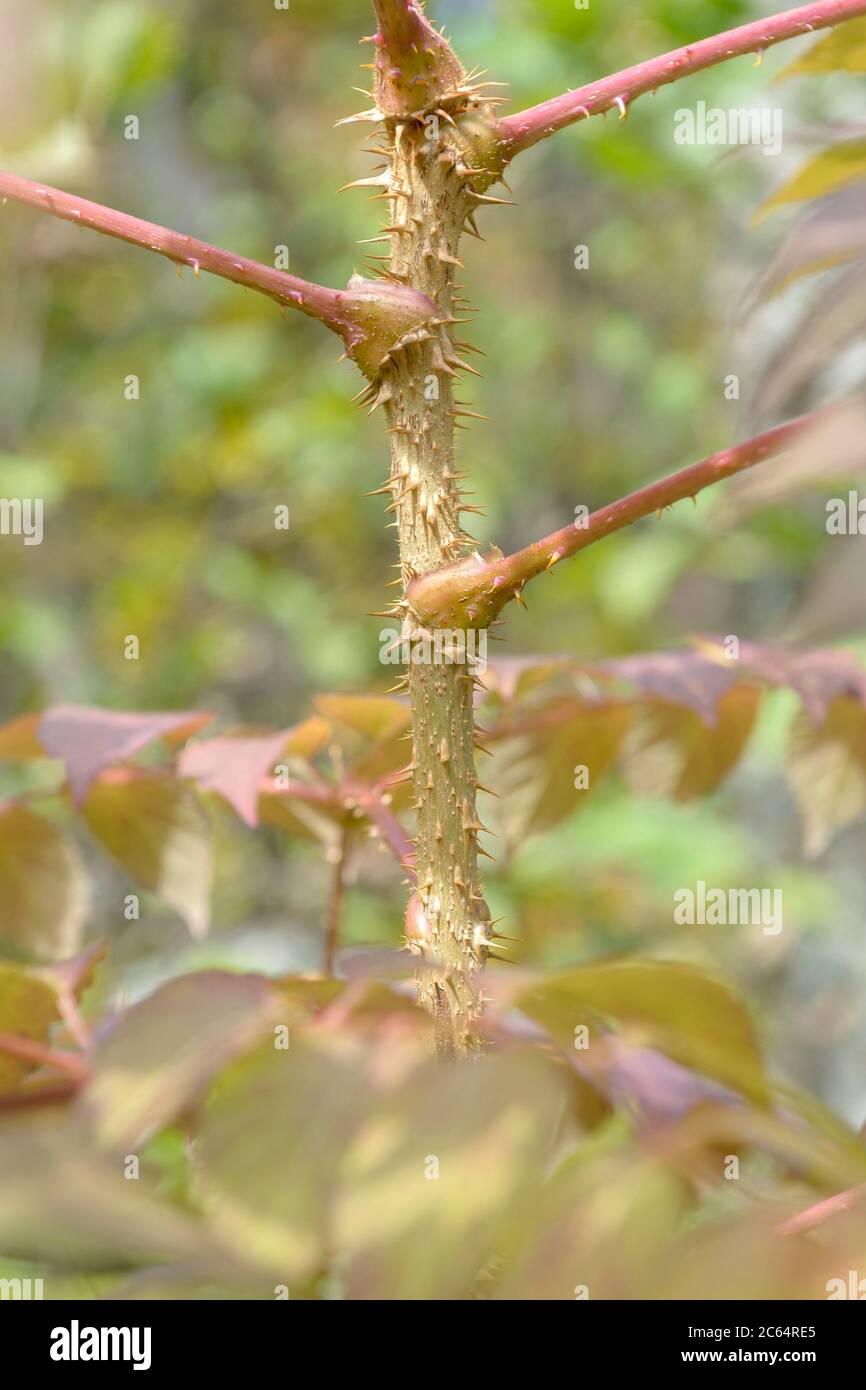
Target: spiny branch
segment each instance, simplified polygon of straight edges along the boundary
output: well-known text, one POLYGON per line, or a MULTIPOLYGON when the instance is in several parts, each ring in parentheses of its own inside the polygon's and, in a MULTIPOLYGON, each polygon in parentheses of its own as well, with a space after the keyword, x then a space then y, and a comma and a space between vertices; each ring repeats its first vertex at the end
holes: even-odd
POLYGON ((727 31, 633 66, 501 120, 498 127, 501 155, 506 163, 522 151, 577 121, 617 107, 623 119, 630 103, 640 96, 680 79, 736 57, 751 53, 761 56, 766 49, 783 41, 866 15, 866 0, 818 0, 812 3, 727 31))
POLYGON ((426 296, 408 288, 383 281, 368 281, 354 275, 346 290, 337 290, 311 283, 277 269, 119 211, 0 170, 0 195, 74 223, 158 253, 181 267, 189 266, 197 276, 202 270, 267 295, 282 306, 294 308, 320 321, 344 340, 346 351, 369 377, 375 375, 388 351, 436 316, 436 306, 426 296))
POLYGON ((483 559, 476 556, 456 566, 437 570, 414 579, 406 592, 411 613, 426 627, 432 629, 485 628, 512 598, 520 599, 525 586, 531 579, 601 539, 649 515, 667 507, 782 452, 843 407, 833 406, 790 421, 642 488, 512 554, 483 559))

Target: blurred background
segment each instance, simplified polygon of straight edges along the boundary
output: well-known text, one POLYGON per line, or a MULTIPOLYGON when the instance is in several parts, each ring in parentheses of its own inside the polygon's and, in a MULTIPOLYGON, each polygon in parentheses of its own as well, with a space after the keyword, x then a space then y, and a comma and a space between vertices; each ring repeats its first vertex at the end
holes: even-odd
MULTIPOLYGON (((318 325, 226 283, 176 272, 162 259, 9 204, 0 211, 0 496, 43 496, 47 525, 42 547, 0 546, 0 712, 5 719, 63 700, 127 709, 210 709, 226 722, 282 727, 307 715, 314 692, 384 691, 393 675, 379 664, 379 610, 395 556, 381 498, 366 498, 387 466, 382 424, 350 406, 358 381, 318 325), (274 531, 273 508, 289 506, 290 531, 274 531), (140 660, 125 660, 126 635, 139 636, 140 660), (139 400, 125 398, 127 376, 139 377, 139 400)), ((461 459, 486 514, 475 534, 509 550, 635 487, 783 418, 850 392, 863 378, 862 340, 782 400, 761 390, 767 366, 793 334, 815 285, 796 286, 748 316, 742 308, 800 214, 792 207, 755 222, 753 212, 828 136, 862 121, 862 79, 840 73, 770 84, 804 44, 769 53, 759 74, 747 58, 640 100, 623 124, 610 115, 565 132, 520 158, 511 181, 518 206, 483 215, 485 243, 465 242, 466 277, 480 312, 469 337, 488 354, 472 407, 491 418, 462 436, 461 459), (784 109, 783 154, 676 145, 673 112, 698 100, 725 107, 765 105, 784 109), (589 269, 575 269, 575 247, 589 247, 589 269)), ((4 166, 269 263, 283 245, 298 276, 341 286, 365 258, 358 240, 378 233, 381 207, 338 187, 369 172, 362 127, 334 124, 367 104, 358 38, 374 29, 364 0, 293 0, 285 11, 266 0, 0 0, 0 161, 4 166), (138 117, 139 139, 123 137, 129 115, 138 117)), ((780 773, 793 697, 771 695, 742 765, 712 798, 685 806, 631 796, 615 778, 564 824, 490 869, 490 897, 527 960, 561 963, 629 951, 715 963, 744 983, 779 1071, 813 1088, 856 1124, 866 1116, 866 861, 862 820, 814 860, 803 856, 801 820, 780 773), (782 884, 787 926, 781 936, 672 926, 672 892, 701 878, 712 884, 782 884)), ((826 479, 767 500, 733 488, 607 541, 537 585, 504 629, 510 653, 563 653, 590 660, 679 645, 696 632, 866 651, 866 589, 862 543, 825 535, 826 479)), ((100 860, 91 934, 113 936, 112 986, 136 992, 170 973, 208 962, 283 971, 317 966, 328 871, 318 852, 267 829, 251 834, 229 814, 216 816, 215 932, 194 946, 170 911, 151 899, 140 923, 119 921, 123 876, 100 860)), ((662 51, 779 8, 733 0, 598 0, 585 11, 564 0, 439 0, 435 8, 464 62, 509 83, 516 109, 662 51)), ((384 855, 360 859, 346 905, 345 940, 356 943, 399 942, 403 891, 384 855)), ((2 772, 0 795, 43 771, 2 772)))

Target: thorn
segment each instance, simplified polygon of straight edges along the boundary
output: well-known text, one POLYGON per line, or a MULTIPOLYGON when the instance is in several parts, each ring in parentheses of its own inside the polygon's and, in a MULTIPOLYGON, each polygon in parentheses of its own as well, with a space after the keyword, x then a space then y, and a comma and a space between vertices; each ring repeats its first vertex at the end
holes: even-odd
POLYGON ((517 206, 516 202, 513 200, 499 198, 491 195, 481 194, 471 189, 467 189, 467 196, 472 198, 478 202, 485 205, 490 205, 517 206))
POLYGON ((359 179, 346 184, 336 191, 339 193, 357 188, 378 187, 390 188, 390 177, 384 178, 380 175, 375 175, 368 178, 359 179))

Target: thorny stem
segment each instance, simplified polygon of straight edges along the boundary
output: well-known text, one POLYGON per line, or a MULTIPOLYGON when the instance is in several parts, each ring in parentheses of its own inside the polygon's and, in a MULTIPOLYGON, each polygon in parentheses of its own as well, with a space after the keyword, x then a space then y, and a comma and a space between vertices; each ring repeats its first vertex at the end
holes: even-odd
POLYGON ((648 485, 563 528, 507 556, 496 553, 491 559, 474 558, 416 579, 408 586, 407 599, 418 621, 433 627, 460 628, 488 626, 512 598, 520 602, 525 585, 533 578, 552 569, 559 562, 583 550, 599 540, 681 500, 695 497, 704 489, 779 454, 843 409, 837 405, 792 420, 648 485))
MULTIPOLYGON (((732 57, 866 14, 866 0, 824 0, 683 48, 500 121, 494 111, 502 98, 486 95, 474 75, 465 73, 446 40, 432 28, 417 0, 373 0, 377 15, 374 108, 346 119, 382 125, 384 171, 359 184, 374 187, 391 212, 382 239, 390 241, 390 256, 376 281, 353 277, 346 292, 327 289, 128 215, 0 171, 0 195, 155 251, 179 264, 221 275, 317 318, 344 340, 346 350, 372 382, 365 400, 385 407, 391 439, 391 470, 382 490, 393 494, 404 596, 394 608, 410 638, 417 634, 423 584, 465 569, 473 544, 460 525, 460 512, 476 510, 461 503, 454 466, 454 429, 462 412, 453 398, 452 381, 458 372, 474 370, 461 357, 470 347, 455 341, 452 328, 465 321, 454 275, 462 231, 478 234, 473 217, 481 205, 505 202, 486 193, 515 154, 575 121, 617 105, 622 115, 635 96, 732 57)), ((474 1045, 482 999, 479 975, 493 941, 477 863, 479 853, 474 752, 473 675, 459 664, 411 665, 406 680, 413 711, 413 774, 417 817, 416 867, 383 801, 365 809, 405 866, 414 891, 409 901, 415 947, 428 954, 434 969, 419 973, 419 994, 436 1019, 441 1051, 460 1052, 474 1045)), ((669 492, 659 483, 591 518, 592 540, 646 514, 645 501, 661 507, 769 454, 748 458, 738 448, 681 474, 669 492)), ((506 599, 549 563, 562 543, 580 549, 569 529, 510 557, 481 562, 481 568, 502 563, 506 599)))
POLYGON ((760 58, 765 50, 783 41, 866 15, 866 0, 820 0, 704 39, 610 75, 501 120, 498 127, 503 165, 524 150, 573 123, 617 107, 624 118, 629 104, 638 97, 680 79, 736 57, 755 52, 760 58))

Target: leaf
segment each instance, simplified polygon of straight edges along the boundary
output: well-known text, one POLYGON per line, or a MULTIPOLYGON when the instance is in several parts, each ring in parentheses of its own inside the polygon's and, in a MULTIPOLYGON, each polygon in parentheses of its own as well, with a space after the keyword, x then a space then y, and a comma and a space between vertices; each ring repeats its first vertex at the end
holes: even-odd
MULTIPOLYGON (((555 700, 530 717, 531 733, 508 739, 497 755, 491 777, 504 800, 500 818, 511 844, 519 843, 526 835, 549 828, 584 805, 585 799, 601 782, 615 760, 630 724, 632 712, 628 705, 601 705, 566 697, 555 700), (579 768, 582 790, 575 786, 579 768)), ((497 739, 507 736, 508 723, 495 733, 497 739)))
POLYGON ((108 1270, 173 1260, 200 1264, 218 1256, 206 1231, 191 1218, 152 1195, 144 1175, 137 1181, 127 1181, 117 1160, 99 1156, 80 1127, 69 1117, 59 1119, 53 1108, 32 1117, 0 1117, 0 1248, 7 1254, 36 1259, 42 1268, 47 1261, 74 1268, 108 1270))
POLYGON ((813 46, 807 53, 784 68, 776 77, 776 81, 803 74, 822 74, 837 71, 866 72, 866 19, 853 19, 834 29, 813 46))
POLYGON ((77 803, 82 802, 92 782, 111 764, 129 759, 148 745, 160 738, 183 739, 199 729, 212 716, 198 712, 170 713, 127 713, 87 706, 57 705, 47 710, 38 723, 38 739, 47 753, 63 760, 72 794, 77 803))
MULTIPOLYGON (((788 335, 759 382, 750 409, 759 416, 781 415, 838 352, 861 337, 866 319, 866 260, 861 259, 836 278, 816 299, 793 333, 788 335)), ((795 448, 794 458, 802 456, 807 468, 795 473, 794 486, 785 488, 785 474, 779 469, 779 486, 773 495, 792 495, 803 481, 824 480, 832 469, 844 470, 845 456, 836 457, 841 451, 834 449, 828 461, 817 448, 809 452, 795 448)), ((866 466, 866 448, 862 445, 862 433, 852 438, 853 449, 849 451, 856 460, 858 445, 861 463, 866 466)), ((866 193, 864 189, 864 206, 862 251, 866 251, 866 193)), ((792 455, 785 455, 786 469, 790 463, 792 455)))
MULTIPOLYGON (((853 258, 862 256, 866 248, 866 187, 858 183, 821 200, 810 214, 798 221, 769 266, 749 293, 747 300, 750 311, 766 302, 803 277, 831 268, 853 258)), ((802 324, 796 333, 795 340, 799 340, 803 330, 802 324)))
POLYGON ((803 714, 796 719, 791 734, 791 748, 788 761, 788 776, 804 821, 806 853, 812 856, 821 854, 837 832, 862 815, 866 809, 866 709, 862 703, 850 698, 839 697, 832 702, 823 723, 817 726, 803 714))
POLYGON ((109 1033, 101 1039, 93 1055, 91 1075, 81 1095, 81 1103, 93 1121, 100 1141, 110 1147, 134 1149, 196 1102, 210 1081, 226 1064, 258 1043, 282 1016, 277 992, 265 977, 208 970, 174 979, 122 1014, 109 1033))
MULTIPOLYGON (((49 1028, 59 1017, 56 994, 50 985, 11 964, 0 962, 0 1032, 43 1043, 47 1041, 49 1028)), ((28 1062, 0 1051, 0 1094, 12 1090, 33 1066, 28 1062)))
POLYGON ((343 1257, 348 1298, 418 1300, 464 1299, 471 1291, 478 1273, 510 1240, 516 1226, 531 1219, 545 1165, 567 1097, 563 1075, 547 1060, 524 1052, 484 1058, 471 1065, 445 1066, 435 1060, 422 1063, 372 1109, 348 1150, 335 1219, 336 1241, 343 1257))
POLYGON ((309 1035, 292 1040, 287 1051, 263 1047, 255 1056, 231 1068, 221 1081, 206 1113, 195 1152, 197 1191, 215 1229, 251 1260, 281 1276, 283 1282, 304 1278, 324 1267, 330 1258, 331 1214, 345 1149, 370 1105, 372 1088, 360 1065, 337 1040, 309 1035))
POLYGON ((686 706, 707 723, 712 723, 717 719, 720 700, 741 677, 735 662, 720 660, 709 661, 704 653, 684 650, 635 655, 606 662, 596 669, 625 684, 630 690, 638 690, 643 697, 686 706))
POLYGON ((773 209, 792 203, 806 201, 825 196, 866 175, 866 140, 858 139, 834 144, 810 161, 758 208, 753 218, 757 222, 763 220, 773 209))
POLYGON ((799 695, 812 721, 819 722, 824 720, 831 704, 840 696, 848 696, 866 706, 866 670, 852 654, 843 650, 822 650, 800 651, 749 643, 740 643, 740 660, 748 672, 774 687, 792 689, 799 695))
POLYGON ((40 759, 45 757, 45 751, 38 738, 39 714, 33 714, 20 717, 0 727, 0 759, 40 759))
POLYGON ((0 937, 20 951, 41 959, 56 959, 72 953, 77 947, 89 904, 88 879, 75 844, 57 827, 21 805, 0 803, 0 937))
POLYGON ((763 1104, 768 1098, 755 1032, 745 1008, 722 983, 687 963, 647 961, 618 961, 565 971, 519 989, 511 998, 513 1005, 544 1028, 564 1049, 574 1049, 576 1026, 595 1022, 638 1031, 632 1042, 657 1048, 678 1062, 763 1104))
POLYGON ((258 806, 262 782, 281 758, 292 756, 309 756, 320 748, 328 733, 328 725, 322 719, 312 719, 292 729, 261 736, 224 736, 192 742, 181 752, 178 762, 178 775, 197 781, 202 790, 216 793, 224 798, 246 824, 253 828, 258 824, 258 806))
POLYGON ((715 721, 711 726, 691 710, 675 704, 660 702, 645 706, 636 720, 623 749, 624 772, 631 789, 637 795, 671 796, 684 802, 711 793, 736 766, 742 754, 756 718, 761 694, 757 687, 744 684, 728 691, 719 702, 715 721))
POLYGON ((411 724, 411 713, 408 702, 382 696, 318 695, 314 702, 315 707, 331 722, 342 727, 342 735, 337 734, 352 776, 359 781, 371 783, 406 766, 411 760, 408 743, 403 739, 411 724))
POLYGON ((93 835, 122 864, 139 884, 156 894, 180 915, 195 938, 207 934, 212 866, 211 832, 209 822, 194 792, 171 776, 129 769, 114 769, 104 774, 89 790, 82 812, 93 835))

